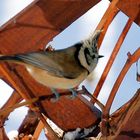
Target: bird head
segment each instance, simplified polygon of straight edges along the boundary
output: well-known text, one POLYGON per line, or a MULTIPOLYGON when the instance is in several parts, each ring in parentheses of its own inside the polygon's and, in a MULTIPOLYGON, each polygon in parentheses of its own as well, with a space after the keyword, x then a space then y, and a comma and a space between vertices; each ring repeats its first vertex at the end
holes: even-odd
POLYGON ((79 57, 78 55, 81 64, 90 72, 92 72, 96 66, 98 62, 98 59, 104 56, 98 54, 98 41, 100 34, 103 31, 101 30, 96 30, 93 35, 92 35, 87 39, 82 42, 83 45, 82 46, 79 52, 79 57))

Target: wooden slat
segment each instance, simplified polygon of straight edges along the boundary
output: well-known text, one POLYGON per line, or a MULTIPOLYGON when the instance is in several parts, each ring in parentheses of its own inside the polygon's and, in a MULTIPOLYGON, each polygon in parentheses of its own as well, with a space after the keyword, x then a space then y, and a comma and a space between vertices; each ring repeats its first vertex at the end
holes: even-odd
POLYGON ((66 1, 56 0, 39 0, 37 3, 25 12, 19 17, 18 17, 8 24, 5 28, 0 31, 0 49, 2 53, 7 54, 11 54, 20 53, 38 50, 40 48, 44 48, 47 43, 51 40, 53 39, 53 37, 63 30, 75 20, 83 14, 98 2, 101 0, 91 0, 81 1, 83 0, 76 1, 72 1, 64 0, 66 1))
MULTIPOLYGON (((101 0, 90 0, 82 1, 84 0, 75 1, 71 1, 67 0, 63 1, 53 0, 40 0, 33 6, 16 19, 16 25, 14 22, 10 22, 7 26, 0 31, 0 51, 5 54, 11 54, 20 53, 38 50, 45 47, 46 44, 56 35, 63 30, 75 20, 82 15, 89 9, 101 0)), ((95 108, 94 112, 84 103, 78 98, 74 100, 67 99, 62 97, 59 102, 55 103, 55 104, 48 101, 43 101, 43 104, 36 104, 42 109, 41 111, 47 115, 52 120, 62 128, 63 130, 74 129, 78 127, 87 127, 95 123, 100 117, 97 110, 95 108), (61 115, 63 118, 63 120, 60 119, 61 115), (87 116, 88 113, 88 118, 87 116)), ((28 73, 25 68, 20 66, 11 64, 10 67, 6 68, 6 74, 8 71, 8 75, 10 81, 12 81, 12 86, 17 89, 21 89, 19 93, 22 97, 27 99, 38 96, 45 95, 50 95, 50 90, 42 85, 36 82, 28 73)), ((45 120, 40 116, 39 112, 37 113, 42 119, 45 125, 45 120)), ((3 68, 0 70, 4 70, 3 68)), ((7 79, 7 75, 5 78, 7 79)))
POLYGON ((136 23, 140 26, 140 0, 119 0, 118 4, 117 2, 117 7, 128 16, 136 23))
POLYGON ((102 122, 102 131, 101 129, 103 136, 108 136, 109 134, 109 130, 108 132, 109 126, 108 128, 109 124, 109 117, 110 109, 115 97, 120 86, 126 74, 134 62, 135 63, 140 57, 140 47, 131 55, 132 54, 128 53, 128 58, 124 66, 115 82, 115 83, 112 89, 106 104, 104 109, 103 112, 102 119, 103 117, 102 122))
MULTIPOLYGON (((97 97, 98 97, 98 96, 103 85, 112 66, 117 55, 121 47, 123 42, 124 42, 126 36, 133 22, 131 19, 129 19, 122 32, 115 46, 109 59, 103 72, 98 83, 94 92, 94 96, 97 97)), ((94 102, 93 100, 92 102, 94 102)))
POLYGON ((73 130, 74 126, 76 128, 86 128, 90 126, 98 124, 100 120, 101 114, 101 112, 95 107, 94 107, 91 109, 82 102, 79 98, 74 98, 76 99, 71 100, 68 98, 64 96, 57 101, 58 102, 53 103, 49 101, 45 102, 42 103, 45 109, 46 106, 46 112, 49 118, 58 125, 61 129, 65 131, 72 130, 73 130))
POLYGON ((105 106, 105 110, 103 111, 103 115, 106 116, 108 116, 110 111, 111 106, 113 101, 120 86, 122 81, 123 81, 124 78, 129 69, 130 69, 131 65, 137 61, 138 61, 138 60, 140 57, 140 47, 131 55, 129 51, 128 56, 128 58, 124 66, 115 82, 115 83, 112 89, 106 104, 105 106))
POLYGON ((110 126, 109 131, 110 131, 110 135, 106 137, 104 136, 103 135, 102 140, 139 140, 140 138, 140 126, 139 128, 140 121, 139 117, 140 113, 140 89, 138 89, 134 96, 126 103, 120 108, 116 111, 110 116, 111 118, 109 122, 110 126))

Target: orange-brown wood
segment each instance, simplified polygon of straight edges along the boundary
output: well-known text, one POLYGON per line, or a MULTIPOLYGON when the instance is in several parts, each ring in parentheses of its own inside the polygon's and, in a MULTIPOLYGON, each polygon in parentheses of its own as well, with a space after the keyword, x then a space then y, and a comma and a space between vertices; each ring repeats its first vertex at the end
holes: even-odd
POLYGON ((100 36, 98 42, 98 47, 100 48, 105 35, 109 26, 119 11, 120 10, 116 7, 116 3, 117 4, 119 0, 113 0, 110 4, 103 16, 98 25, 96 28, 96 30, 103 30, 103 31, 100 36))
MULTIPOLYGON (((29 7, 24 9, 21 13, 12 19, 0 28, 0 49, 1 53, 6 54, 11 54, 35 51, 40 49, 44 49, 47 43, 55 36, 62 31, 75 20, 83 14, 100 0, 74 1, 64 0, 66 1, 50 0, 35 0, 29 7)), ((82 128, 87 127, 94 125, 100 121, 101 113, 98 109, 94 107, 92 103, 89 103, 86 99, 81 96, 73 100, 68 99, 63 95, 58 102, 53 103, 47 100, 42 101, 35 104, 32 106, 39 106, 39 110, 35 111, 37 116, 41 119, 43 123, 46 127, 48 131, 48 135, 49 139, 54 140, 59 139, 48 124, 47 124, 45 119, 41 112, 45 114, 48 117, 62 129, 65 131, 75 129, 78 127, 82 128)), ((5 78, 10 85, 26 100, 43 95, 51 95, 50 89, 36 82, 28 73, 23 66, 15 65, 11 64, 9 65, 0 65, 0 72, 3 72, 0 76, 5 78)), ((117 8, 118 7, 130 16, 135 22, 139 24, 139 10, 138 6, 140 1, 135 1, 136 12, 131 12, 135 10, 131 7, 132 3, 133 5, 132 0, 127 1, 125 0, 120 1, 118 0, 113 0, 110 5, 96 29, 104 29, 99 41, 99 45, 103 40, 104 36, 111 22, 119 11, 117 8), (121 4, 122 1, 129 4, 121 4)), ((109 110, 118 88, 120 83, 122 79, 118 79, 116 86, 112 90, 111 95, 105 109, 103 105, 102 107, 104 110, 104 116, 108 116, 109 110)), ((131 21, 128 26, 127 30, 122 33, 124 37, 129 28, 131 21)), ((131 59, 131 55, 128 61, 134 62, 135 58, 131 59)), ((121 73, 124 75, 120 77, 122 78, 125 74, 126 71, 121 73)))
MULTIPOLYGON (((11 106, 14 106, 15 104, 20 102, 20 100, 21 102, 23 98, 22 98, 15 90, 6 102, 1 108, 0 111, 7 108, 11 106)), ((5 115, 7 116, 3 116, 3 122, 5 122, 5 121, 8 117, 10 113, 10 112, 5 115)))
POLYGON ((116 6, 123 12, 128 16, 137 24, 140 26, 140 1, 138 0, 120 0, 117 4, 116 6))
POLYGON ((96 30, 103 30, 103 31, 100 36, 98 42, 99 46, 98 44, 99 49, 101 46, 101 44, 106 33, 109 26, 119 11, 119 9, 117 9, 116 4, 117 4, 119 0, 113 0, 110 4, 103 16, 98 25, 96 28, 96 30))
POLYGON ((106 15, 106 13, 109 13, 107 11, 111 10, 109 9, 110 5, 107 10, 103 17, 98 25, 97 30, 99 28, 101 27, 99 25, 102 24, 102 28, 101 29, 103 30, 99 38, 98 42, 98 46, 100 49, 103 40, 107 31, 109 26, 118 13, 119 11, 120 10, 116 7, 114 7, 110 13, 109 14, 109 15, 106 15), (103 21, 105 20, 103 19, 107 16, 106 22, 103 21), (105 23, 103 24, 101 23, 104 22, 105 23))
MULTIPOLYGON (((135 95, 132 99, 134 98, 133 102, 131 102, 131 104, 127 107, 125 112, 121 118, 120 120, 120 124, 116 134, 117 134, 115 138, 113 139, 116 140, 122 140, 120 139, 127 140, 139 140, 140 138, 140 126, 139 128, 140 121, 139 117, 140 113, 140 89, 138 89, 135 95)), ((122 115, 121 113, 120 115, 122 115)))
MULTIPOLYGON (((139 128, 140 121, 139 117, 140 111, 140 89, 138 89, 133 97, 126 103, 120 108, 112 114, 110 116, 108 128, 109 136, 105 136, 105 135, 102 136, 102 140, 139 140, 140 136, 140 126, 139 128)), ((102 128, 104 130, 105 128, 106 127, 102 128)))
MULTIPOLYGON (((0 34, 0 51, 4 54, 11 54, 20 53, 38 50, 45 47, 46 44, 56 35, 63 30, 75 20, 79 17, 98 2, 99 0, 90 1, 92 0, 83 1, 62 1, 40 0, 34 5, 18 16, 12 21, 12 20, 5 26, 1 29, 0 34)), ((39 103, 36 105, 40 107, 42 112, 49 116, 55 123, 60 125, 64 130, 73 129, 79 126, 82 127, 88 127, 96 122, 96 114, 79 99, 73 100, 63 98, 64 102, 60 101, 57 105, 47 101, 43 101, 43 104, 39 103), (58 115, 54 115, 58 109, 62 111, 59 111, 59 115, 64 117, 68 112, 74 117, 67 115, 66 119, 63 117, 63 122, 58 119, 58 115), (68 108, 62 110, 62 105, 68 108), (76 109, 74 111, 73 109, 76 105, 76 109), (69 123, 65 126, 66 121, 69 123), (87 118, 87 114, 89 114, 89 118, 87 118), (81 116, 79 118, 79 111, 81 116), (72 123, 70 124, 69 119, 72 123)), ((1 70, 4 74, 9 83, 15 88, 24 99, 29 99, 37 96, 46 95, 50 95, 50 90, 36 82, 28 73, 25 68, 17 65, 10 64, 8 68, 1 67, 1 70)), ((44 123, 46 123, 43 117, 37 111, 37 113, 42 119, 44 123)))
POLYGON ((62 96, 57 102, 53 103, 49 101, 42 103, 43 107, 45 107, 47 108, 46 112, 48 117, 52 119, 51 120, 57 124, 61 129, 65 131, 72 130, 75 128, 73 127, 78 128, 78 127, 81 128, 88 127, 97 124, 99 122, 101 113, 95 108, 94 107, 91 109, 87 106, 78 98, 74 99, 75 100, 70 100, 69 98, 62 96), (87 117, 88 114, 88 119, 87 117))
POLYGON ((20 138, 21 136, 30 135, 30 134, 33 135, 35 130, 36 130, 36 128, 39 122, 40 121, 38 117, 33 111, 29 109, 28 112, 22 122, 18 129, 19 134, 20 138))
MULTIPOLYGON (((9 140, 6 134, 4 127, 1 126, 0 128, 0 139, 3 140, 9 140)), ((1 125, 1 122, 0 124, 1 125)), ((2 123, 2 125, 3 125, 3 124, 2 123)))
POLYGON ((20 102, 21 100, 22 102, 22 98, 15 90, 4 105, 3 105, 1 109, 6 108, 20 102))
POLYGON ((60 32, 62 31, 75 20, 100 1, 101 0, 93 0, 95 1, 90 0, 82 1, 83 0, 76 1, 72 1, 64 0, 66 1, 50 0, 39 0, 39 1, 21 14, 16 18, 16 22, 15 23, 15 19, 10 21, 8 25, 0 31, 0 49, 2 53, 7 54, 11 54, 27 52, 34 51, 45 47, 48 42, 52 40, 54 36, 55 36, 60 32))
POLYGON ((14 23, 15 24, 19 16, 20 17, 23 13, 24 15, 24 11, 25 12, 36 4, 39 0, 33 0, 33 2, 32 2, 26 7, 13 17, 7 21, 7 22, 0 26, 0 31, 7 27, 9 24, 13 24, 14 23))
POLYGON ((103 16, 101 20, 96 29, 98 30, 103 29, 103 28, 106 23, 106 21, 107 21, 109 16, 114 12, 114 9, 116 9, 116 4, 117 4, 119 0, 112 0, 112 1, 109 6, 107 10, 103 16))
MULTIPOLYGON (((109 59, 103 72, 97 85, 94 92, 94 96, 97 97, 98 97, 98 96, 103 85, 110 70, 117 55, 126 36, 133 22, 131 19, 129 19, 120 36, 115 46, 109 59)), ((94 102, 93 100, 92 102, 94 102)))
POLYGON ((33 139, 34 138, 38 140, 39 138, 39 136, 41 132, 44 127, 44 123, 43 125, 42 121, 39 121, 38 125, 33 135, 33 139))
POLYGON ((104 117, 108 117, 111 106, 116 94, 123 79, 128 71, 132 64, 136 62, 140 57, 140 47, 133 53, 135 54, 130 55, 132 54, 128 53, 128 58, 124 66, 117 79, 112 89, 106 104, 105 107, 104 112, 103 110, 103 115, 104 117))

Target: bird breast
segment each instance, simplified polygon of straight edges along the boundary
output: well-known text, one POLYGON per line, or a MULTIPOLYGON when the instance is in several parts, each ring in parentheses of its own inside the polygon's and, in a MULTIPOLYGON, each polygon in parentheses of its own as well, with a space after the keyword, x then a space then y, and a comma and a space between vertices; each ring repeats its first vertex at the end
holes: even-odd
POLYGON ((70 79, 63 77, 57 77, 54 75, 53 75, 47 71, 45 70, 39 69, 41 68, 36 68, 30 65, 26 66, 26 68, 27 70, 34 79, 41 84, 50 88, 63 89, 68 89, 73 88, 77 86, 87 77, 87 73, 86 71, 82 73, 81 74, 81 75, 74 79, 70 79))

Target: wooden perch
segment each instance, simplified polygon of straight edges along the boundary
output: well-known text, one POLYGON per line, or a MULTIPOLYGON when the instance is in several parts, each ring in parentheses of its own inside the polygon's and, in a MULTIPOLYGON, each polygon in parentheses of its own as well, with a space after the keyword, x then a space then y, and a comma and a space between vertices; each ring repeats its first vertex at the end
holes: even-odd
MULTIPOLYGON (((29 134, 33 134, 34 139, 38 139, 40 133, 43 127, 46 127, 47 130, 45 134, 49 140, 59 140, 59 138, 50 126, 46 121, 46 116, 49 118, 63 130, 68 131, 74 129, 78 127, 82 128, 86 128, 92 125, 99 124, 101 117, 101 111, 96 108, 93 103, 97 103, 99 107, 103 110, 103 116, 102 125, 104 130, 101 130, 106 136, 107 132, 107 126, 110 122, 109 117, 109 111, 117 91, 125 75, 130 67, 140 56, 140 48, 132 55, 128 52, 128 59, 120 75, 116 81, 109 97, 108 101, 105 106, 96 99, 108 74, 111 67, 122 44, 128 31, 131 27, 132 21, 129 19, 117 43, 109 60, 98 84, 96 88, 93 97, 85 88, 84 92, 77 91, 79 96, 73 101, 64 97, 64 96, 72 94, 65 92, 59 95, 61 96, 59 101, 55 103, 51 103, 50 99, 54 97, 46 87, 44 87, 35 81, 27 72, 23 67, 14 66, 10 65, 0 65, 1 78, 6 78, 9 84, 9 85, 13 87, 16 93, 11 96, 7 102, 0 111, 0 115, 3 120, 0 131, 0 139, 4 139, 7 140, 5 132, 4 133, 3 123, 9 114, 14 109, 23 105, 27 105, 31 104, 30 107, 34 111, 35 115, 34 121, 38 121, 33 127, 33 131, 34 132, 30 131, 29 134), (82 94, 86 94, 90 98, 92 102, 90 102, 83 97, 82 94), (18 103, 23 99, 27 100, 22 103, 18 103), (15 104, 17 100, 18 104, 15 104), (18 97, 17 94, 20 96, 22 97, 18 97), (15 71, 12 70, 13 67, 15 71), (14 99, 12 102, 12 97, 14 99)), ((0 28, 0 32, 1 38, 0 37, 1 50, 2 54, 12 54, 24 52, 35 51, 45 47, 48 42, 61 31, 64 29, 100 0, 96 0, 92 1, 90 0, 83 2, 82 0, 75 2, 68 1, 64 2, 62 1, 56 1, 55 5, 51 0, 34 0, 31 4, 20 13, 16 16, 10 20, 0 28), (72 8, 73 9, 71 12, 68 10, 72 8), (50 9, 50 4, 52 6, 50 9), (48 28, 51 26, 53 28, 48 28), (20 38, 18 41, 18 36, 20 38), (40 34, 36 33, 40 32, 40 34)), ((103 30, 98 43, 100 48, 102 42, 109 26, 117 14, 120 10, 116 7, 119 0, 112 0, 102 19, 101 20, 96 29, 99 30, 103 30)), ((29 128, 26 129, 26 133, 30 129, 32 129, 30 126, 30 122, 29 120, 22 126, 21 130, 29 125, 29 128)), ((24 140, 30 139, 29 137, 25 137, 24 140)), ((123 108, 121 111, 124 112, 123 108)))
MULTIPOLYGON (((4 118, 8 116, 10 112, 11 112, 15 109, 23 106, 29 106, 29 105, 37 102, 41 102, 45 100, 51 101, 52 98, 56 98, 54 94, 49 94, 51 95, 44 95, 34 98, 25 101, 20 103, 16 103, 14 99, 14 105, 13 102, 10 106, 9 102, 12 100, 10 97, 7 103, 1 108, 0 112, 0 116, 2 116, 4 118)), ((92 99, 92 101, 93 99, 96 104, 97 102, 97 104, 102 110, 104 109, 104 105, 93 96, 92 97, 91 92, 90 94, 84 86, 83 85, 82 90, 78 91, 77 92, 78 95, 86 95, 92 99)), ((60 97, 63 96, 71 96, 71 92, 69 91, 65 92, 60 93, 59 97, 60 95, 60 97)), ((17 99, 16 93, 17 94, 18 93, 14 92, 11 97, 13 97, 18 100, 20 101, 19 99, 19 95, 17 99)), ((34 108, 32 108, 32 110, 36 110, 38 108, 36 107, 34 108)))
MULTIPOLYGON (((14 110, 15 108, 31 104, 35 102, 39 102, 48 100, 49 101, 52 99, 50 98, 55 98, 55 95, 53 94, 49 94, 51 95, 46 95, 34 98, 21 103, 16 104, 10 107, 10 106, 6 108, 3 108, 0 112, 0 116, 7 116, 7 114, 8 114, 14 110)), ((77 91, 78 95, 79 98, 79 94, 80 95, 84 94, 91 98, 94 98, 85 88, 84 86, 83 89, 84 90, 77 91)), ((28 129, 28 131, 27 130, 25 127, 23 127, 25 121, 24 121, 22 126, 21 126, 19 133, 23 133, 25 137, 25 135, 27 135, 26 132, 24 132, 23 132, 20 130, 26 131, 27 131, 27 132, 28 133, 32 134, 28 129), (25 130, 23 129, 21 129, 21 128, 25 128, 25 130)), ((71 92, 69 91, 67 92, 60 93, 60 99, 61 97, 62 96, 69 96, 67 95, 71 96, 71 92)), ((104 106, 95 98, 96 99, 94 99, 95 101, 103 111, 104 106)), ((37 131, 35 133, 33 137, 33 138, 38 136, 39 134, 40 129, 45 125, 42 126, 41 124, 41 127, 40 126, 39 124, 39 131, 37 131)), ((86 104, 90 103, 91 105, 91 103, 86 100, 87 99, 83 100, 85 98, 81 96, 80 97, 80 99, 86 104)), ((26 121, 26 126, 30 125, 30 122, 26 121)), ((50 132, 49 130, 47 134, 50 136, 48 137, 52 137, 50 133, 50 132)), ((88 106, 92 109, 93 109, 93 105, 88 106)), ((34 108, 36 109, 33 109, 34 112, 37 108, 34 108)), ((46 120, 45 119, 43 123, 45 123, 46 120)), ((43 124, 41 122, 39 123, 43 124)), ((44 119, 43 117, 42 120, 44 119)), ((69 100, 71 100, 70 98, 69 100)), ((35 125, 34 127, 36 127, 35 125)), ((33 130, 32 128, 31 130, 33 130)))

